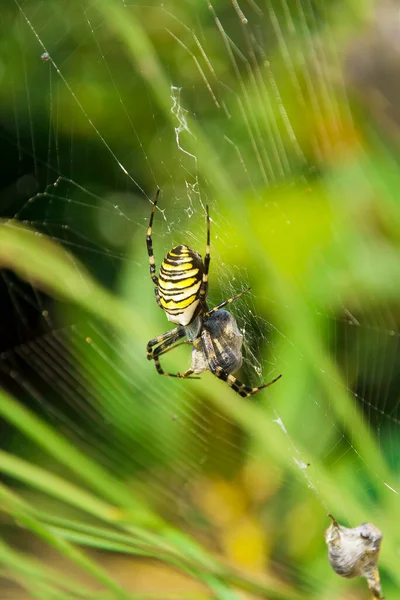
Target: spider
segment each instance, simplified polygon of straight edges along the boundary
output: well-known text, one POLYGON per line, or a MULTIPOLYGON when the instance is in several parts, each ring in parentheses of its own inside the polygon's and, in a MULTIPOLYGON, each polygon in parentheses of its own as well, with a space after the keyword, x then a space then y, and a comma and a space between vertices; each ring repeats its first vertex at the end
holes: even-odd
POLYGON ((250 288, 245 289, 211 309, 207 306, 208 278, 210 259, 210 219, 207 205, 206 209, 207 231, 207 242, 204 263, 199 253, 184 245, 180 245, 170 250, 164 259, 157 278, 152 243, 152 226, 160 191, 157 190, 151 213, 146 240, 150 266, 150 275, 155 287, 156 301, 166 314, 168 320, 175 323, 177 327, 149 341, 147 345, 147 360, 154 360, 157 372, 161 375, 189 379, 199 379, 191 376, 210 370, 215 376, 224 381, 242 397, 249 397, 268 387, 280 379, 280 375, 268 383, 257 387, 251 387, 241 382, 232 374, 242 366, 242 354, 241 350, 243 339, 232 314, 223 308, 247 292, 250 288), (182 374, 164 372, 159 361, 160 356, 174 349, 183 343, 192 344, 192 356, 191 367, 182 374))

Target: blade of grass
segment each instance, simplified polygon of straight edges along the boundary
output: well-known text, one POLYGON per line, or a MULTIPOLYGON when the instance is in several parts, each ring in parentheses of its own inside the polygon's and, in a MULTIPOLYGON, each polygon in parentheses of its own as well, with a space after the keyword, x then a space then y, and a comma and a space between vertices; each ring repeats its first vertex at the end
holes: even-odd
MULTIPOLYGON (((123 535, 99 528, 85 525, 78 522, 72 523, 67 520, 45 515, 25 502, 14 492, 0 484, 0 496, 4 501, 4 505, 14 518, 21 513, 30 515, 35 522, 43 524, 51 532, 56 536, 61 536, 81 544, 101 549, 105 549, 132 554, 150 555, 175 567, 207 585, 204 577, 220 581, 220 585, 230 586, 276 600, 304 600, 304 596, 289 589, 282 590, 279 583, 266 584, 258 581, 244 573, 237 572, 222 564, 216 559, 207 555, 207 565, 202 561, 196 561, 191 554, 179 554, 174 549, 167 547, 163 539, 153 534, 139 533, 144 539, 151 538, 152 543, 145 546, 141 540, 137 540, 127 535, 123 535)), ((129 524, 118 524, 126 529, 128 533, 131 528, 129 524)))
POLYGON ((98 464, 94 462, 81 453, 77 448, 48 425, 6 393, 0 392, 0 415, 33 440, 53 457, 82 479, 85 483, 101 493, 104 497, 131 512, 136 522, 143 523, 156 528, 162 526, 162 521, 137 499, 133 497, 127 488, 119 481, 114 478, 98 464))
POLYGON ((20 552, 17 552, 2 540, 0 540, 0 562, 13 572, 16 580, 23 578, 27 581, 30 580, 39 583, 47 582, 54 586, 53 590, 56 591, 59 587, 74 594, 75 597, 84 599, 93 598, 95 594, 98 598, 98 591, 89 590, 83 586, 81 582, 77 584, 69 577, 58 570, 52 569, 30 556, 29 557, 20 552))
POLYGON ((122 600, 130 600, 130 595, 115 581, 94 561, 87 556, 80 550, 66 540, 59 537, 54 534, 49 527, 40 522, 31 515, 28 510, 25 510, 22 501, 14 502, 15 496, 10 503, 11 495, 6 493, 5 487, 0 486, 0 495, 10 514, 12 514, 17 523, 28 529, 46 542, 67 558, 73 562, 113 592, 116 596, 122 600))
MULTIPOLYGON (((176 547, 166 541, 160 536, 136 526, 131 526, 128 516, 120 512, 118 508, 105 503, 83 490, 61 478, 8 453, 0 450, 0 471, 54 497, 114 526, 121 528, 137 537, 135 538, 129 537, 134 547, 151 548, 163 554, 165 559, 168 555, 169 560, 179 560, 180 555, 176 547)), ((40 511, 30 510, 23 501, 0 484, 0 494, 9 498, 11 493, 14 504, 20 503, 23 510, 27 511, 40 520, 45 522, 46 516, 42 516, 40 511)), ((128 538, 112 537, 113 532, 108 532, 109 539, 127 542, 128 538)), ((212 561, 208 558, 208 566, 213 565, 212 561)))
POLYGON ((28 282, 34 282, 36 286, 45 290, 56 297, 60 297, 78 305, 99 318, 122 331, 128 332, 135 336, 140 336, 145 331, 141 329, 141 318, 131 308, 124 305, 114 296, 101 287, 89 274, 82 264, 77 265, 77 261, 66 250, 43 235, 37 236, 34 231, 15 221, 0 221, 0 267, 12 270, 28 282), (29 255, 29 262, 25 259, 29 255))
MULTIPOLYGON (((64 519, 50 516, 33 509, 34 514, 40 519, 51 526, 62 528, 65 532, 69 532, 73 531, 85 533, 113 542, 131 547, 142 548, 149 551, 155 551, 156 546, 150 543, 144 544, 135 539, 127 535, 110 530, 64 519)), ((227 568, 216 559, 214 573, 218 573, 222 577, 228 582, 234 586, 252 593, 267 594, 272 598, 301 598, 288 591, 276 594, 277 590, 270 586, 259 584, 255 581, 244 574, 238 573, 227 568)))
POLYGON ((120 519, 121 514, 118 508, 103 501, 86 491, 67 481, 61 477, 43 469, 13 455, 0 450, 0 471, 52 496, 93 516, 107 522, 114 523, 120 519))

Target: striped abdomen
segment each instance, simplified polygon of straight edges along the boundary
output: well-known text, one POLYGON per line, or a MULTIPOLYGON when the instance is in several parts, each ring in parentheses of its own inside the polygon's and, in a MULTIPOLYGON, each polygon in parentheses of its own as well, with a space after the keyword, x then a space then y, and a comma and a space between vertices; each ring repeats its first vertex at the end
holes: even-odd
POLYGON ((159 303, 165 312, 169 321, 186 326, 192 321, 199 303, 199 291, 202 281, 204 266, 201 256, 196 252, 184 245, 180 245, 172 249, 163 260, 159 274, 158 293, 159 303))

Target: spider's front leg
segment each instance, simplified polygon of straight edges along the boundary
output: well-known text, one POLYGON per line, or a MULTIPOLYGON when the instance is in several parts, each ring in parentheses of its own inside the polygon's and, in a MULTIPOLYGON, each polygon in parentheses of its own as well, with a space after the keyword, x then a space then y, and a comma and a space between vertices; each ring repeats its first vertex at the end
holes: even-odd
POLYGON ((210 310, 206 309, 204 312, 204 317, 207 318, 239 298, 244 294, 248 292, 252 288, 248 287, 226 300, 222 302, 218 305, 214 307, 210 310))
POLYGON ((158 373, 165 376, 181 378, 190 378, 194 379, 196 377, 190 377, 192 371, 188 370, 183 374, 177 373, 175 374, 163 371, 159 359, 161 355, 174 349, 183 343, 187 343, 186 341, 178 343, 186 334, 184 327, 179 326, 174 329, 149 341, 147 345, 147 360, 154 360, 155 367, 158 373))
POLYGON ((210 371, 217 377, 225 382, 236 392, 242 397, 246 398, 254 395, 260 391, 270 386, 281 378, 281 374, 270 382, 261 386, 255 387, 251 387, 243 383, 231 374, 222 368, 218 362, 210 333, 207 330, 203 329, 201 333, 201 339, 203 343, 203 350, 207 360, 210 371))

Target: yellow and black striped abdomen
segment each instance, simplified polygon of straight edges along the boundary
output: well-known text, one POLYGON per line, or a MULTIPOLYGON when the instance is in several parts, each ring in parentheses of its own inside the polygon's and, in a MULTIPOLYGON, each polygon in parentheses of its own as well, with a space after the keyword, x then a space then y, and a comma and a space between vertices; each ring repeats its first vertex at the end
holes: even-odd
POLYGON ((159 274, 158 291, 159 301, 160 305, 166 313, 168 320, 175 323, 186 326, 191 322, 193 318, 199 303, 199 292, 202 281, 204 266, 201 256, 196 252, 184 245, 180 245, 172 249, 163 260, 159 274))

